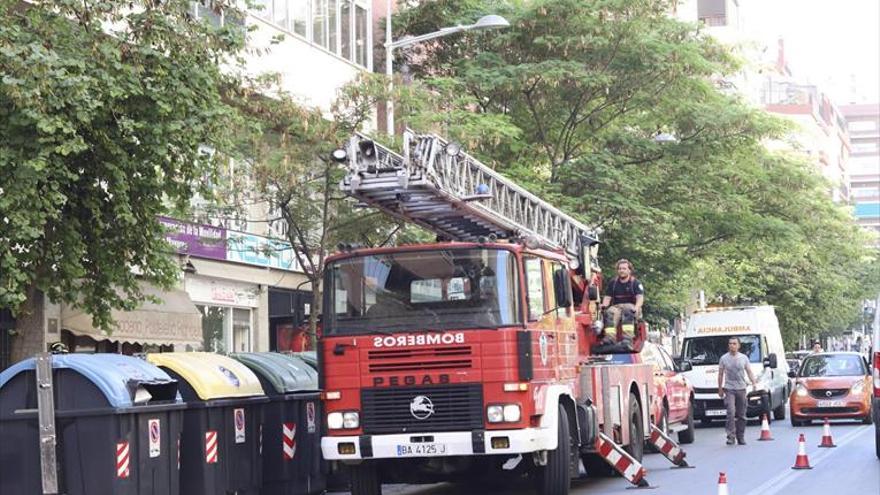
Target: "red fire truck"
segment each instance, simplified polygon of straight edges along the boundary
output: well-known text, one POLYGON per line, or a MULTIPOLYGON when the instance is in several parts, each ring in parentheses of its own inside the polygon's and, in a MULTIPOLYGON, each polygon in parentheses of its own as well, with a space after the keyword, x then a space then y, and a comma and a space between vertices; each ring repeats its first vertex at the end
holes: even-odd
MULTIPOLYGON (((325 409, 322 449, 325 459, 349 465, 353 495, 379 495, 383 482, 418 483, 472 479, 493 474, 532 479, 539 494, 568 494, 570 479, 578 477, 580 459, 591 476, 618 472, 634 485, 647 485, 641 463, 644 441, 652 436, 648 408, 651 403, 652 369, 644 364, 616 364, 596 351, 600 343, 594 330, 601 279, 598 272, 596 235, 589 228, 498 174, 461 150, 460 146, 435 136, 405 133, 403 155, 394 153, 363 136, 356 136, 333 156, 348 169, 341 188, 359 202, 437 233, 437 243, 365 249, 346 247, 327 260, 322 334, 317 345, 325 409)), ((652 438, 674 463, 683 464, 683 452, 656 429, 652 438)), ((638 350, 645 337, 642 333, 633 346, 638 350)))

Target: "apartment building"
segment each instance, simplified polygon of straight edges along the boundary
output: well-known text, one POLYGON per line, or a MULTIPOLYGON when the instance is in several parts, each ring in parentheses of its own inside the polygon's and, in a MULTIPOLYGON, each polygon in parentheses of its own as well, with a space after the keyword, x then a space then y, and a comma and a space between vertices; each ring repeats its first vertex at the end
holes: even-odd
POLYGON ((855 216, 859 224, 873 233, 872 245, 880 250, 880 103, 842 105, 841 111, 846 121, 851 140, 850 177, 849 175, 851 195, 855 216))

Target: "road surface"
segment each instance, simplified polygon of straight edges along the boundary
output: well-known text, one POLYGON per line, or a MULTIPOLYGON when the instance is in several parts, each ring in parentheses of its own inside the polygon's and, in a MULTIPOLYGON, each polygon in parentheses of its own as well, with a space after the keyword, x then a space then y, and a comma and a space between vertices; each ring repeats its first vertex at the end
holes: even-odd
MULTIPOLYGON (((820 423, 794 429, 787 420, 771 423, 771 429, 774 441, 758 442, 760 426, 750 423, 746 432, 747 446, 726 446, 722 422, 709 427, 698 427, 694 444, 685 447, 694 469, 670 469, 671 465, 660 454, 646 454, 644 464, 648 472, 647 479, 655 489, 643 491, 652 495, 716 494, 719 471, 727 474, 730 495, 827 495, 880 495, 880 462, 875 455, 873 426, 848 421, 832 422, 831 429, 837 448, 818 448, 823 429, 820 423), (800 432, 805 433, 807 451, 813 470, 792 470, 797 451, 797 439, 800 432)), ((436 485, 385 485, 383 493, 387 495, 459 495, 473 493, 481 495, 526 495, 534 492, 524 488, 520 490, 502 489, 493 492, 472 490, 465 485, 440 484, 436 485)), ((586 479, 573 481, 571 494, 608 494, 631 495, 643 490, 628 490, 629 485, 620 478, 600 479, 586 479)))

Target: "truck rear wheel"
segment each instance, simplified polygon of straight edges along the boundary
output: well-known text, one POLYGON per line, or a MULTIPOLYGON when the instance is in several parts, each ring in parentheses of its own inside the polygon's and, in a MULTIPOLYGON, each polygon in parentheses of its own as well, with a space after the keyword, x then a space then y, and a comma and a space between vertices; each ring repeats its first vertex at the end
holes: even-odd
POLYGON ((631 392, 629 400, 630 409, 629 413, 630 421, 630 438, 629 444, 623 448, 635 459, 640 463, 643 458, 645 440, 644 429, 641 406, 636 395, 631 392))
POLYGON ((350 466, 351 492, 352 495, 382 495, 381 484, 376 466, 368 461, 365 461, 358 465, 350 466))
POLYGON ((569 469, 571 453, 571 441, 569 419, 564 408, 560 404, 558 408, 557 437, 557 449, 547 452, 547 462, 545 466, 535 466, 538 495, 565 495, 569 493, 570 482, 569 469))

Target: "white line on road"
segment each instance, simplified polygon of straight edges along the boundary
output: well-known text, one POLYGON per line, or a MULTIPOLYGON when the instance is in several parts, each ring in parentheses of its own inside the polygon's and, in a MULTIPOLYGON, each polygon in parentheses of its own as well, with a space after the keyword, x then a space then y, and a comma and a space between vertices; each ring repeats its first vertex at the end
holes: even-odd
MULTIPOLYGON (((773 495, 780 492, 782 489, 794 481, 800 475, 810 471, 800 471, 788 470, 768 480, 764 483, 751 491, 746 495, 773 495)), ((867 426, 860 426, 845 435, 837 441, 838 448, 842 447, 856 438, 860 432, 869 427, 867 426)), ((835 453, 837 449, 828 449, 823 452, 813 455, 810 461, 813 468, 817 467, 821 462, 835 453)))

